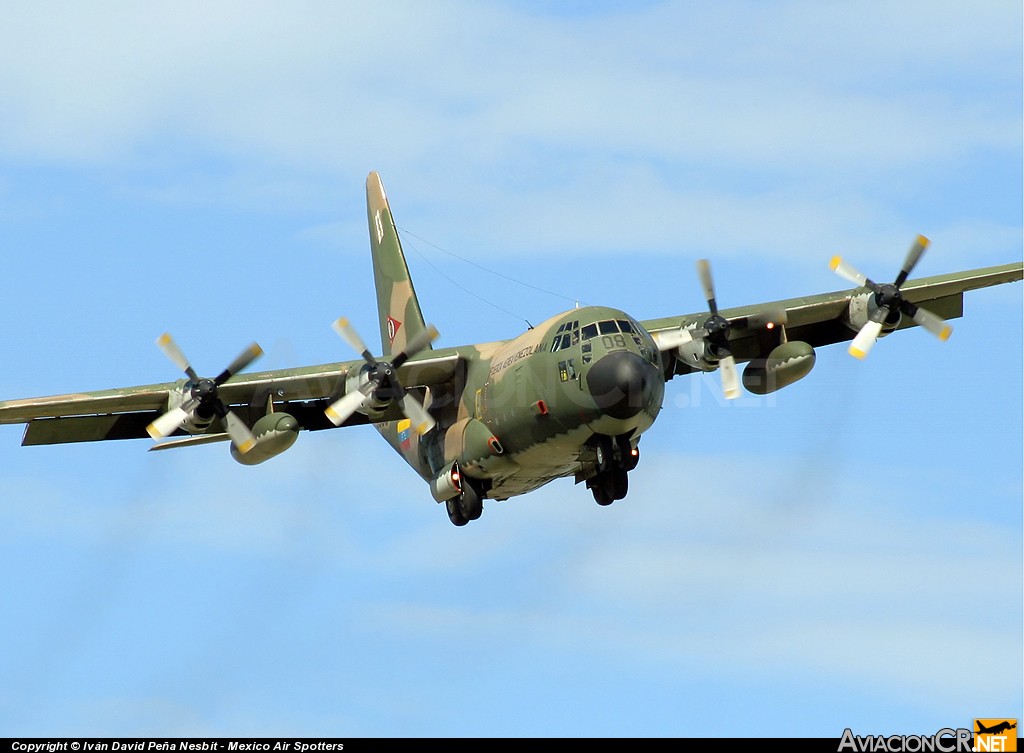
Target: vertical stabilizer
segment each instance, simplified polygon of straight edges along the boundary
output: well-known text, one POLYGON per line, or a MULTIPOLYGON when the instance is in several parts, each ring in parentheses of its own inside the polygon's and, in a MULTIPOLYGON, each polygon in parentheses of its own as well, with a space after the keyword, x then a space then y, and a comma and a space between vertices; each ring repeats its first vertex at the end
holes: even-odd
POLYGON ((366 182, 367 212, 382 346, 385 357, 402 351, 410 339, 426 328, 381 179, 376 172, 370 172, 366 182))

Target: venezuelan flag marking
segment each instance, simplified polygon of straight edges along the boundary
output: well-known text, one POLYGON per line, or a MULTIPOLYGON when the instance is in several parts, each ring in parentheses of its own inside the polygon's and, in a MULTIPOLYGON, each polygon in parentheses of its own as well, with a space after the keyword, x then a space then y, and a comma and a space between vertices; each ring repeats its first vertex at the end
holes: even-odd
POLYGON ((409 450, 411 446, 411 421, 408 419, 404 419, 399 421, 397 425, 398 437, 402 450, 409 450))

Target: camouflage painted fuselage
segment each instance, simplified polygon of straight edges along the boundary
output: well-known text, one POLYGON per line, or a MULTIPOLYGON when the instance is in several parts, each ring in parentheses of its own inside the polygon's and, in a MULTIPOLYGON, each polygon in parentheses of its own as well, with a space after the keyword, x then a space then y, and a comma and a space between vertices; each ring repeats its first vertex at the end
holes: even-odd
POLYGON ((427 481, 457 460, 465 474, 484 481, 488 498, 503 499, 528 492, 560 477, 587 478, 593 471, 596 455, 590 441, 596 435, 628 437, 634 448, 641 434, 652 425, 662 405, 665 380, 658 349, 650 335, 623 311, 602 307, 585 307, 564 312, 511 340, 472 346, 472 352, 461 353, 466 368, 452 394, 429 395, 425 401, 439 426, 422 438, 409 431, 408 421, 390 421, 377 426, 392 445, 427 481))

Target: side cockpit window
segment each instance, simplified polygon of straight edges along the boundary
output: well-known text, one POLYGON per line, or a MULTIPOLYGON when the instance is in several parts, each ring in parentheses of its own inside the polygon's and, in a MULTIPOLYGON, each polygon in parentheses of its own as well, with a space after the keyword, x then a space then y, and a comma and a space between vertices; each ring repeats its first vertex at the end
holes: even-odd
POLYGON ((580 332, 578 319, 570 322, 563 323, 556 331, 551 347, 551 352, 555 352, 572 347, 580 342, 580 332))

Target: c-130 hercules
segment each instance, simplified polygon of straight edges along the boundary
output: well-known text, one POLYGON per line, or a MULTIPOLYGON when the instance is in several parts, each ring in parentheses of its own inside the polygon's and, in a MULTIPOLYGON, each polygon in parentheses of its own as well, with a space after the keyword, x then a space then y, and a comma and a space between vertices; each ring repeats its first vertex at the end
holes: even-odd
POLYGON ((719 371, 725 398, 737 397, 742 387, 764 395, 796 382, 812 371, 817 347, 851 340, 850 353, 863 359, 878 339, 898 330, 919 325, 943 340, 952 332, 946 320, 963 315, 963 292, 1022 279, 1024 265, 1017 263, 907 281, 929 241, 918 236, 893 283, 877 284, 835 256, 832 270, 858 286, 853 289, 719 311, 708 261, 697 262, 708 311, 641 322, 617 309, 590 305, 563 312, 509 340, 440 349, 431 346, 439 333, 424 320, 380 177, 372 171, 366 181, 367 209, 382 349, 376 357, 344 317, 333 325, 362 358, 314 366, 241 374, 263 351, 254 343, 214 379, 200 377, 168 334, 156 342, 187 376, 170 383, 0 402, 0 423, 26 423, 23 446, 153 436, 155 450, 228 440, 233 458, 246 465, 258 464, 292 447, 300 432, 371 423, 428 485, 435 501, 445 503, 450 521, 459 527, 480 517, 485 499, 506 500, 567 476, 588 487, 599 504, 606 505, 627 495, 628 474, 638 465, 640 439, 660 412, 667 380, 686 373, 719 371), (747 363, 740 378, 738 363, 747 363))

